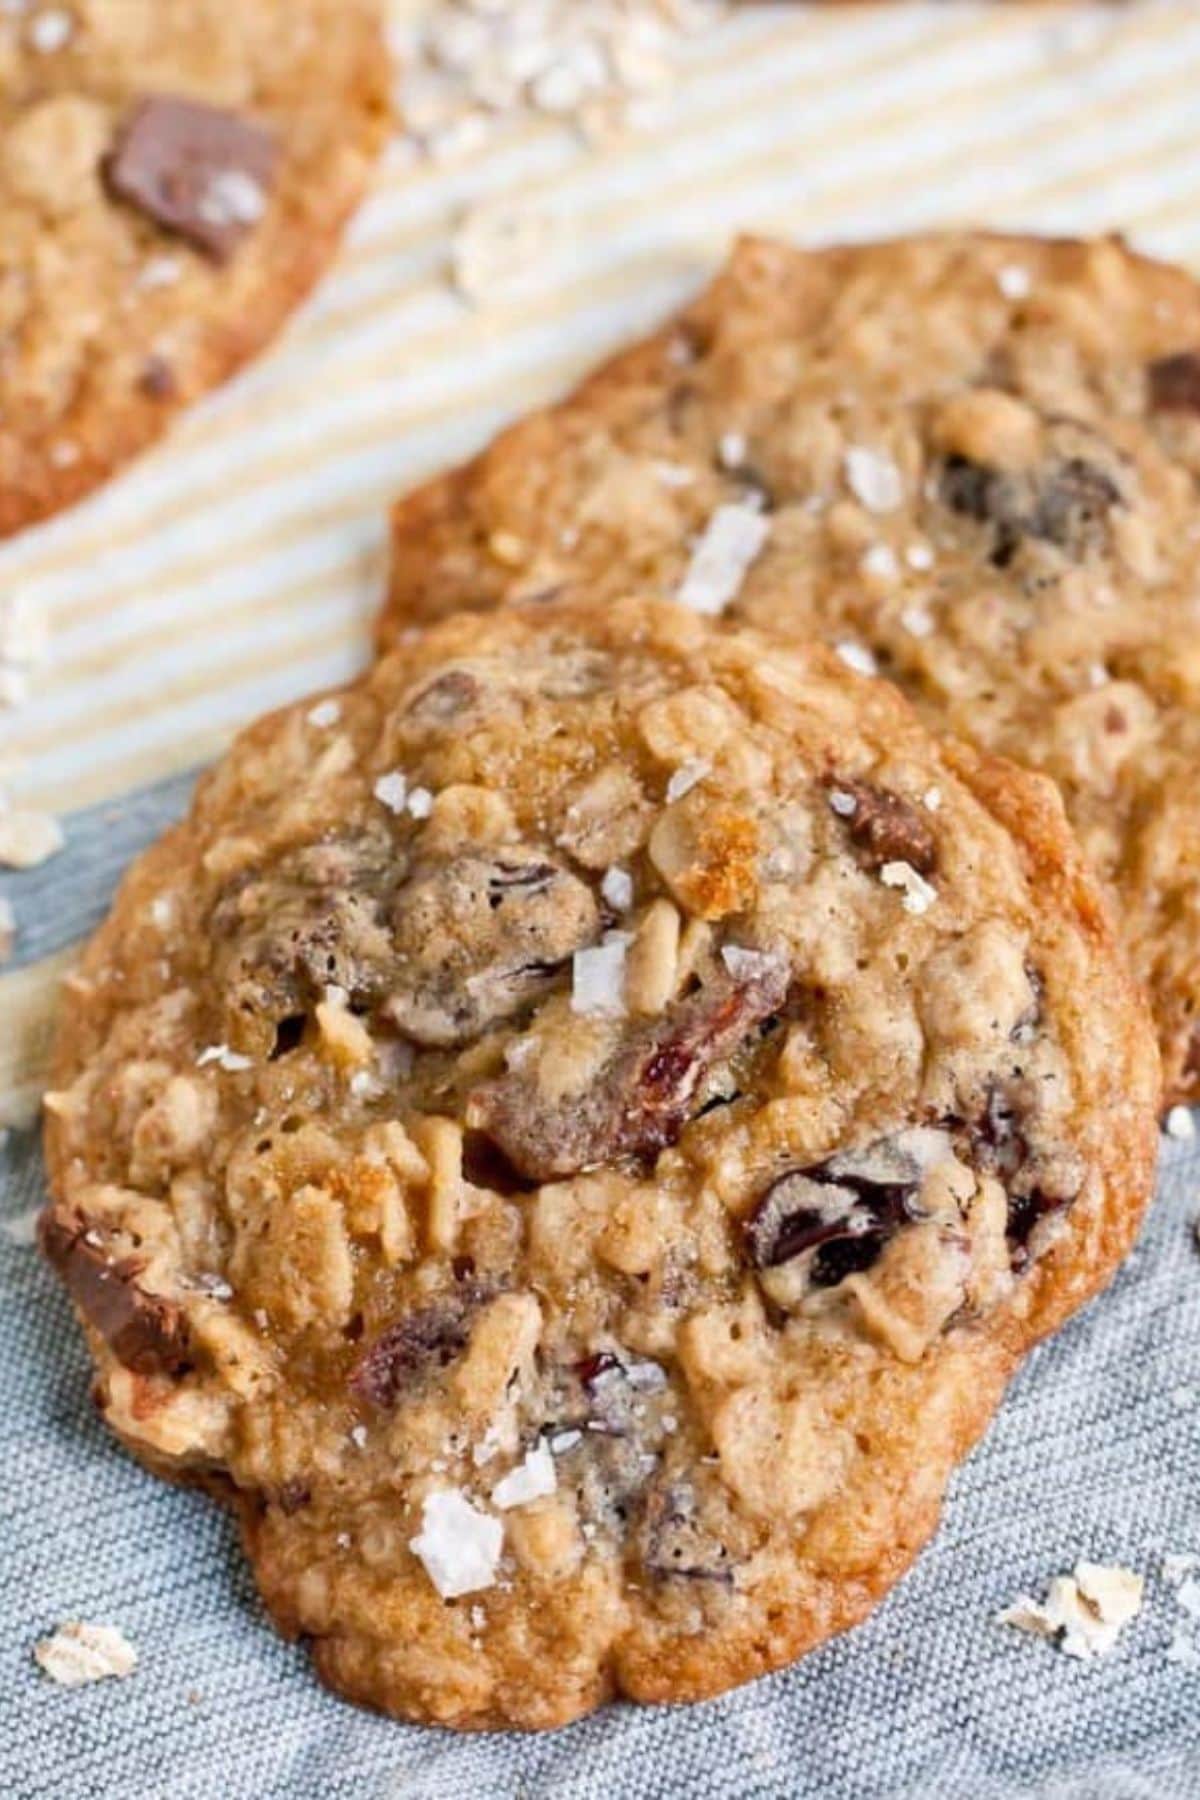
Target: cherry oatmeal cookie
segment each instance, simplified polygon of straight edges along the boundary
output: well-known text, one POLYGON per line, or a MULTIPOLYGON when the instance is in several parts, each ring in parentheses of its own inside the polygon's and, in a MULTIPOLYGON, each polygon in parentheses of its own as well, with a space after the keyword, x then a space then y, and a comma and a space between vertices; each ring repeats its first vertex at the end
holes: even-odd
POLYGON ((14 0, 0 12, 0 532, 11 532, 83 495, 158 435, 171 413, 217 383, 262 346, 322 272, 364 187, 386 129, 388 81, 377 0, 14 0))
POLYGON ((593 376, 566 404, 521 422, 475 462, 400 502, 394 516, 394 580, 385 638, 410 619, 515 598, 659 591, 711 613, 833 642, 856 667, 875 666, 900 683, 934 723, 1053 776, 1093 869, 1117 887, 1135 969, 1151 991, 1171 1100, 1200 1100, 1200 289, 1187 273, 1140 258, 1115 240, 1084 243, 963 235, 809 252, 766 241, 745 241, 710 290, 664 330, 593 376))
POLYGON ((202 784, 189 818, 135 865, 68 991, 46 1139, 54 1194, 40 1236, 86 1327, 106 1420, 151 1468, 213 1486, 236 1504, 260 1587, 281 1630, 310 1639, 320 1674, 342 1693, 402 1716, 460 1726, 555 1726, 618 1692, 644 1700, 696 1699, 781 1665, 867 1614, 931 1534, 949 1471, 980 1434, 1020 1356, 1106 1282, 1131 1240, 1152 1181, 1159 1079, 1153 1036, 1050 783, 931 735, 889 686, 857 676, 824 649, 784 652, 754 632, 726 633, 674 604, 625 602, 459 617, 403 643, 356 686, 265 719, 202 784))

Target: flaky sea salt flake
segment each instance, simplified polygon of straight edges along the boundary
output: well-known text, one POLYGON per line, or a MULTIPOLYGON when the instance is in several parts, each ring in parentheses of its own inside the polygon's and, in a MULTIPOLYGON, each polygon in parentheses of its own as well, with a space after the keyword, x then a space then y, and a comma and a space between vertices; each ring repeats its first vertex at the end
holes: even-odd
POLYGON ((524 1505, 556 1492, 557 1478, 552 1454, 548 1444, 540 1443, 527 1453, 522 1462, 501 1479, 492 1490, 492 1502, 502 1510, 524 1505))
POLYGON ((633 937, 629 933, 614 931, 606 934, 601 944, 577 951, 573 956, 571 1008, 576 1014, 619 1013, 624 1010, 624 987, 626 954, 633 937))
POLYGON ((904 491, 900 470, 889 455, 864 446, 849 446, 844 453, 844 465, 847 482, 855 496, 867 510, 876 513, 886 513, 897 509, 903 501, 904 491))
POLYGON ((433 1491, 424 1498, 421 1532, 410 1541, 410 1548, 421 1562, 438 1593, 447 1600, 494 1585, 502 1548, 504 1527, 500 1521, 476 1509, 459 1489, 447 1488, 433 1491))
POLYGON ((747 501, 722 505, 715 510, 693 550, 687 571, 677 592, 679 603, 709 617, 720 614, 737 594, 749 569, 763 549, 770 532, 770 522, 755 503, 747 501))
POLYGON ((373 794, 377 800, 395 815, 401 814, 405 808, 408 790, 406 777, 399 770, 394 770, 378 777, 373 786, 373 794))

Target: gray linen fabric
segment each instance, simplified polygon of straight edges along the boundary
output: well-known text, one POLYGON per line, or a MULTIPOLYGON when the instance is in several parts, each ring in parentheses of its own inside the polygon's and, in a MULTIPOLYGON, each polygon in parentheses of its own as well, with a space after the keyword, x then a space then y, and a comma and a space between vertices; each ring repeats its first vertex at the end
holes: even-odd
MULTIPOLYGON (((88 1361, 64 1299, 33 1251, 0 1231, 0 1379, 3 1383, 3 1477, 0 1481, 0 1791, 18 1800, 67 1795, 73 1800, 236 1800, 257 1795, 289 1800, 476 1800, 505 1795, 573 1800, 675 1800, 676 1796, 843 1800, 1014 1800, 1153 1800, 1200 1795, 1200 1672, 1165 1656, 1180 1609, 1161 1573, 1162 1555, 1200 1550, 1200 1260, 1190 1226, 1200 1206, 1200 1154, 1190 1145, 1166 1142, 1159 1195, 1136 1253, 1109 1293, 1027 1363, 989 1437, 952 1483, 941 1531, 912 1574, 865 1626, 786 1672, 699 1708, 650 1711, 619 1707, 549 1737, 454 1736, 390 1723, 343 1706, 317 1688, 301 1649, 281 1644, 266 1626, 228 1521, 205 1499, 156 1483, 108 1438, 87 1401, 88 1361), (1111 1658, 1086 1665, 992 1622, 995 1611, 1083 1557, 1127 1564, 1147 1574, 1147 1605, 1111 1658), (72 1691, 53 1686, 30 1660, 36 1638, 71 1617, 121 1626, 141 1652, 134 1676, 72 1691)), ((44 956, 92 923, 128 854, 181 810, 188 783, 177 781, 68 821, 68 851, 50 867, 9 885, 25 925, 24 954, 44 956)), ((43 1173, 32 1133, 11 1139, 0 1191, 0 1219, 17 1220, 41 1201, 43 1173)))

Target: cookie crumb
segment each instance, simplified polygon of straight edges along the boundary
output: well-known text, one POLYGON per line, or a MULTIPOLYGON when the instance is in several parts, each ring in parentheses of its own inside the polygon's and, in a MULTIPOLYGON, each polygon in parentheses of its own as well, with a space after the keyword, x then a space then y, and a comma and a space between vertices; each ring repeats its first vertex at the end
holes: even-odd
POLYGON ((36 1242, 36 1230, 40 1207, 35 1207, 13 1217, 5 1219, 0 1226, 8 1242, 17 1247, 32 1248, 36 1242))
POLYGON ((77 1687, 110 1677, 125 1678, 133 1672, 138 1660, 136 1649, 117 1627, 72 1621, 63 1624, 50 1636, 39 1641, 33 1651, 34 1658, 45 1674, 58 1684, 67 1687, 77 1687))
POLYGON ((565 227, 545 211, 526 206, 492 203, 469 210, 460 220, 451 248, 451 271, 454 287, 475 307, 510 298, 521 292, 544 268, 546 256, 553 243, 565 236, 565 227))
POLYGON ((637 121, 646 105, 674 86, 686 40, 716 25, 728 10, 726 0, 590 0, 585 7, 576 0, 446 0, 423 8, 411 22, 398 21, 391 35, 402 76, 397 106, 420 153, 439 161, 486 147, 506 126, 542 117, 568 124, 586 141, 602 143, 621 138, 637 121))
POLYGON ((48 813, 22 809, 4 810, 0 805, 0 865, 22 870, 39 866, 60 852, 66 841, 58 820, 48 813))
POLYGON ((446 1600, 494 1585, 502 1547, 504 1528, 500 1521, 476 1509, 457 1488, 445 1488, 428 1493, 423 1504, 421 1532, 410 1541, 410 1548, 421 1562, 438 1593, 446 1600))
POLYGON ((996 1622, 1054 1642, 1066 1654, 1084 1661, 1105 1656, 1114 1649, 1123 1629, 1139 1614, 1143 1602, 1144 1578, 1130 1569, 1080 1561, 1072 1575, 1057 1576, 1051 1581, 1044 1605, 1025 1595, 997 1616, 996 1622))
POLYGON ((1167 1112, 1164 1123, 1164 1128, 1168 1136, 1177 1141, 1192 1141, 1195 1137, 1195 1121, 1189 1108, 1183 1105, 1174 1105, 1167 1112))
POLYGON ((719 615, 737 594, 749 569, 764 547, 770 532, 770 523, 754 500, 722 505, 715 510, 696 545, 676 597, 681 604, 705 615, 719 615))

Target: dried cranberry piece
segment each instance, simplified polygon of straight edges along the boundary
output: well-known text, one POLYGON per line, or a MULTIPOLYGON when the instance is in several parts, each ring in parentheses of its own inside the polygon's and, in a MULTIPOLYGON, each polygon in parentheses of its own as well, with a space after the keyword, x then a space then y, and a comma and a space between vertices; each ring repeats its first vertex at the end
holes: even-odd
POLYGON ((611 1353, 602 1351, 590 1355, 574 1364, 574 1370, 581 1384, 590 1391, 599 1377, 621 1369, 622 1365, 617 1357, 611 1353))
POLYGON ((718 977, 694 996, 676 1003, 658 1020, 631 1033, 584 1095, 549 1104, 518 1070, 476 1091, 470 1102, 472 1123, 488 1133, 521 1176, 540 1182, 570 1175, 622 1156, 648 1160, 676 1141, 698 1107, 697 1098, 711 1069, 729 1058, 775 1015, 786 996, 788 973, 782 962, 743 982, 718 977))
POLYGON ((471 1316, 485 1296, 480 1287, 465 1288, 400 1317, 387 1327, 358 1360, 348 1380, 351 1391, 360 1399, 383 1410, 395 1406, 413 1379, 430 1369, 445 1367, 461 1353, 469 1340, 471 1316))

